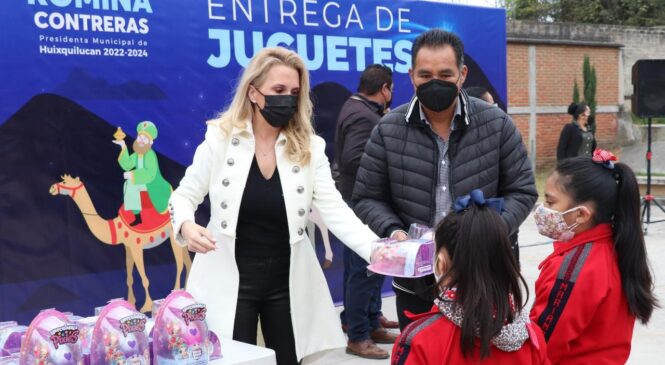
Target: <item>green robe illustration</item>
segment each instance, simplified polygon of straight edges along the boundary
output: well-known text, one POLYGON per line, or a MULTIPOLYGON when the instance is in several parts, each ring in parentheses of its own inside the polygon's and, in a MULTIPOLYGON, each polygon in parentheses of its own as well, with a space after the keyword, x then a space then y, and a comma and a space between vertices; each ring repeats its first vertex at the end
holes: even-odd
POLYGON ((162 177, 159 167, 158 159, 156 153, 151 149, 143 155, 136 153, 129 154, 127 148, 122 148, 120 155, 118 159, 119 164, 124 171, 133 171, 133 177, 126 180, 125 186, 124 199, 124 210, 130 210, 137 214, 142 210, 140 195, 140 191, 147 191, 155 210, 161 214, 166 212, 172 189, 171 185, 162 177))

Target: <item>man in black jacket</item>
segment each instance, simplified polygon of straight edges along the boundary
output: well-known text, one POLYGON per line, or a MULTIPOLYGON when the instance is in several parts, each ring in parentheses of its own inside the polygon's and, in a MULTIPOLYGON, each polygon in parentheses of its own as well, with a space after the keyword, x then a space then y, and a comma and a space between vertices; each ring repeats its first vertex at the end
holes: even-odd
MULTIPOLYGON (((342 107, 337 123, 335 139, 335 159, 338 171, 335 183, 346 201, 350 202, 356 175, 363 152, 372 130, 389 107, 392 100, 392 71, 384 65, 376 64, 367 67, 361 75, 357 93, 351 96, 342 107)), ((382 327, 397 327, 397 323, 387 321, 381 312, 381 289, 384 277, 378 274, 367 276, 366 261, 345 246, 344 249, 344 310, 340 316, 349 338, 347 352, 364 358, 387 359, 390 353, 378 347, 375 343, 393 343, 397 336, 387 331, 382 327)))
MULTIPOLYGON (((469 98, 461 88, 468 72, 463 60, 464 54, 462 41, 454 34, 438 29, 432 29, 420 35, 414 42, 412 49, 412 67, 408 72, 417 93, 410 102, 385 115, 372 133, 360 163, 352 198, 355 213, 380 236, 388 236, 400 240, 406 239, 406 231, 413 222, 434 227, 453 208, 454 198, 468 194, 474 189, 481 189, 486 197, 502 197, 505 201, 502 215, 512 236, 516 234, 519 226, 528 215, 537 198, 533 174, 521 136, 510 118, 500 109, 474 98, 469 98)), ((419 279, 397 279, 393 281, 400 328, 404 328, 410 321, 404 314, 404 309, 416 314, 429 311, 432 305, 434 277, 430 276, 419 279)))

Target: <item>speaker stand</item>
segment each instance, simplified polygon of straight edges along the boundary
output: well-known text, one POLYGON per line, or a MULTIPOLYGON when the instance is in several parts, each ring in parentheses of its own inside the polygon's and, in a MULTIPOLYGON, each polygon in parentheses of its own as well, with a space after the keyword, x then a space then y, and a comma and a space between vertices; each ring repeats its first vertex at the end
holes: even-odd
POLYGON ((642 199, 641 206, 642 212, 641 219, 645 236, 648 232, 648 225, 654 223, 665 222, 665 219, 653 221, 651 219, 651 205, 654 205, 664 213, 665 213, 665 209, 655 198, 651 193, 651 165, 652 153, 651 149, 652 145, 652 118, 648 116, 648 127, 647 131, 648 135, 646 159, 647 163, 647 180, 646 193, 642 199))

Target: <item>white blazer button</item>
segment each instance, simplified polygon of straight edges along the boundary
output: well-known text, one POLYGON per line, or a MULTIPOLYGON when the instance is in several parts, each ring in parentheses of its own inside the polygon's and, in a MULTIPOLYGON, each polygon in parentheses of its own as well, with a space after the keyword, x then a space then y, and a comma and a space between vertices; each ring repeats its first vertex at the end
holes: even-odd
POLYGON ((230 182, 229 179, 225 179, 222 181, 222 185, 226 187, 229 186, 230 182))
POLYGON ((294 173, 298 173, 300 171, 300 167, 299 166, 295 166, 292 168, 292 172, 294 173))
POLYGON ((301 228, 299 228, 297 232, 299 233, 297 234, 302 236, 304 234, 304 230, 301 226, 301 228))
POLYGON ((233 166, 234 164, 234 159, 230 158, 227 161, 227 163, 229 166, 233 166))
POLYGON ((237 146, 239 143, 239 139, 237 138, 233 138, 231 142, 233 146, 237 146))
POLYGON ((300 210, 299 208, 298 215, 300 216, 304 216, 306 212, 305 209, 301 208, 300 210))
POLYGON ((224 229, 226 229, 228 225, 226 221, 222 221, 221 223, 221 227, 224 229))
POLYGON ((302 186, 298 186, 297 188, 297 192, 300 194, 302 194, 304 191, 304 187, 302 186))
POLYGON ((221 204, 221 208, 223 209, 227 209, 228 205, 227 205, 226 201, 223 201, 221 204))

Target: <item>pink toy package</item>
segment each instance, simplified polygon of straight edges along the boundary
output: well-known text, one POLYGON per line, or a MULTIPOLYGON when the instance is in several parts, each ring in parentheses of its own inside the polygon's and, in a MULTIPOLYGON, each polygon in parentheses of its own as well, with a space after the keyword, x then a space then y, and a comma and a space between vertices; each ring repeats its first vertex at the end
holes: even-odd
POLYGON ((146 329, 147 317, 137 311, 133 305, 124 300, 112 300, 100 313, 93 330, 90 342, 90 365, 150 365, 149 338, 146 329))
POLYGON ((79 336, 79 330, 76 324, 71 321, 65 314, 53 309, 43 311, 35 317, 28 328, 25 338, 21 346, 20 357, 19 361, 20 365, 83 365, 83 358, 79 336))
POLYGON ((20 325, 13 321, 7 322, 0 322, 0 356, 5 357, 9 356, 13 354, 17 354, 20 352, 21 340, 22 336, 24 336, 27 331, 27 327, 20 325))
POLYGON ((18 354, 13 354, 8 356, 2 357, 0 357, 0 365, 19 365, 19 360, 20 358, 18 354))
POLYGON ((207 309, 205 305, 196 302, 190 294, 182 290, 176 290, 166 297, 159 309, 155 318, 155 325, 153 331, 153 352, 155 365, 203 365, 208 363, 211 346, 209 340, 207 325, 205 321, 207 309))
POLYGON ((79 319, 75 321, 77 325, 80 332, 79 341, 80 339, 83 354, 86 359, 86 365, 88 365, 93 331, 97 321, 98 315, 93 317, 88 317, 79 319))
POLYGON ((368 270, 380 274, 390 276, 410 278, 415 278, 425 276, 433 273, 434 242, 432 240, 420 239, 409 239, 402 241, 398 241, 390 239, 382 239, 372 243, 372 248, 368 270))

